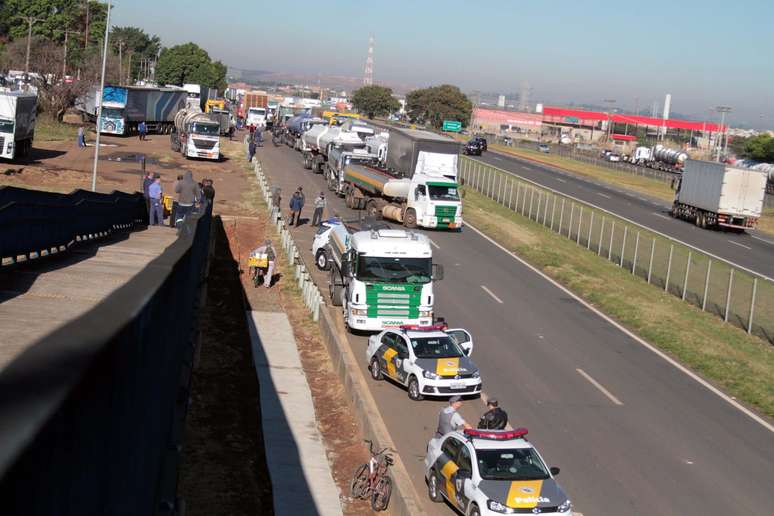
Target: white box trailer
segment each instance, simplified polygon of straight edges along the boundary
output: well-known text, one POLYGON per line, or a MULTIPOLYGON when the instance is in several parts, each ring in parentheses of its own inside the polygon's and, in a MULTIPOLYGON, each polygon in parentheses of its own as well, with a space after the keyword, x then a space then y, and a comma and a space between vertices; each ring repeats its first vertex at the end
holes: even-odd
POLYGON ((37 94, 21 91, 0 91, 0 157, 7 159, 13 159, 18 156, 23 157, 28 156, 32 148, 36 118, 37 100, 37 94))
POLYGON ((691 221, 702 228, 719 226, 743 229, 754 227, 762 212, 767 180, 766 174, 759 171, 734 167, 722 163, 694 160, 687 160, 684 169, 678 182, 672 212, 673 216, 691 221))

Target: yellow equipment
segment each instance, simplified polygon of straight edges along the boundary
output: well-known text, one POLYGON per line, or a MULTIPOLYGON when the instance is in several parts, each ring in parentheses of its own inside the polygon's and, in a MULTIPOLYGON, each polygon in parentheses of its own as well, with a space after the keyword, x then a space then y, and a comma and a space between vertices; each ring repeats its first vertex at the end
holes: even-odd
POLYGON ((205 112, 208 113, 216 109, 219 110, 225 110, 226 106, 225 105, 225 99, 208 99, 205 104, 205 112))
POLYGON ((268 255, 264 254, 260 256, 252 256, 248 258, 248 267, 263 268, 268 268, 268 255))

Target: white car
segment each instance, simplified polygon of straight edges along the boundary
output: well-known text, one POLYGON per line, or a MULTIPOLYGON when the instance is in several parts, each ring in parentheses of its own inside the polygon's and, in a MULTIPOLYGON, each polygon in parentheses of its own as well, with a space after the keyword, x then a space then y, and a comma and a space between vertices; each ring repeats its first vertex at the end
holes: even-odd
POLYGON ((322 271, 326 271, 330 269, 330 256, 327 247, 331 230, 337 225, 342 223, 339 219, 331 218, 325 221, 322 221, 316 233, 312 243, 312 252, 315 259, 315 263, 318 269, 322 271))
POLYGON ((539 453, 526 438, 527 430, 520 428, 513 430, 466 430, 462 432, 455 431, 430 441, 425 460, 425 473, 429 497, 435 502, 441 502, 445 499, 466 516, 492 516, 504 514, 533 514, 571 516, 572 512, 572 503, 554 478, 559 472, 559 468, 547 467, 539 453))
POLYGON ((389 329, 370 337, 366 354, 372 378, 377 381, 387 378, 406 387, 410 399, 417 401, 426 397, 448 397, 456 395, 475 395, 480 394, 482 387, 479 369, 469 357, 473 347, 473 342, 469 332, 462 329, 445 329, 445 324, 426 327, 406 326, 395 329, 389 329))

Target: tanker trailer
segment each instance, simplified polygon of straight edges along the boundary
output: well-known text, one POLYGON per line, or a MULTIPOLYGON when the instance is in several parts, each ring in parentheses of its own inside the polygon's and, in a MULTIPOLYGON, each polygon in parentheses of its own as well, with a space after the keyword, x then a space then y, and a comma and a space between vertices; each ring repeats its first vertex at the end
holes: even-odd
POLYGON ((220 160, 219 134, 220 130, 220 124, 212 119, 206 114, 195 108, 187 108, 179 111, 175 117, 175 126, 170 138, 172 150, 177 151, 187 158, 201 158, 215 160, 220 160))

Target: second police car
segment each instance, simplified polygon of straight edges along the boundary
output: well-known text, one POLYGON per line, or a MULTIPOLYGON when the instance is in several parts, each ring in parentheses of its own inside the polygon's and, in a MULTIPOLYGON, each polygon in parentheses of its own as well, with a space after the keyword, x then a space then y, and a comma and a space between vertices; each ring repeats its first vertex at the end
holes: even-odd
POLYGON ((426 327, 405 326, 395 329, 389 329, 370 337, 366 353, 371 375, 374 380, 380 380, 386 377, 406 387, 410 398, 414 400, 421 400, 424 396, 447 397, 455 395, 473 395, 480 394, 482 386, 479 369, 469 357, 473 346, 472 338, 465 329, 446 329, 445 324, 426 327))
POLYGON ((526 438, 527 430, 521 428, 507 431, 477 430, 455 431, 429 441, 425 462, 425 473, 429 497, 436 502, 441 502, 445 499, 467 516, 491 516, 505 514, 531 514, 568 516, 572 514, 572 504, 554 478, 559 472, 559 468, 547 467, 539 453, 526 438))

